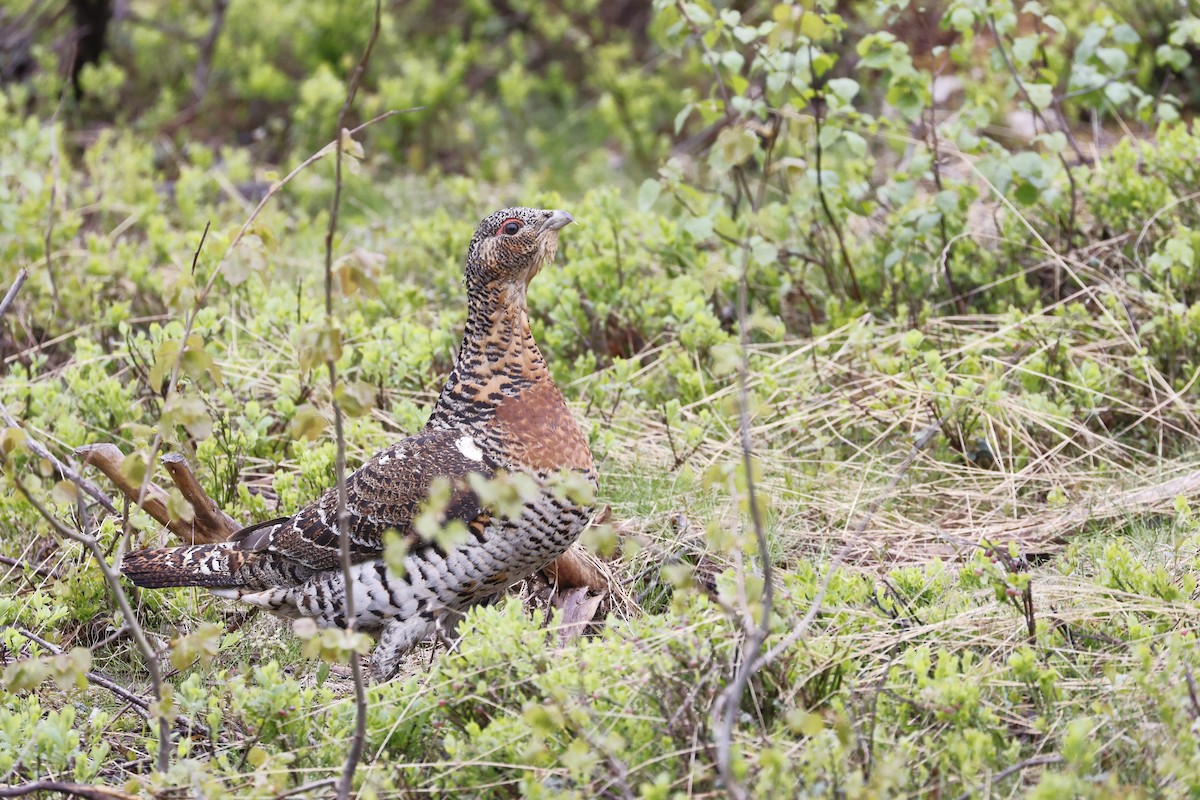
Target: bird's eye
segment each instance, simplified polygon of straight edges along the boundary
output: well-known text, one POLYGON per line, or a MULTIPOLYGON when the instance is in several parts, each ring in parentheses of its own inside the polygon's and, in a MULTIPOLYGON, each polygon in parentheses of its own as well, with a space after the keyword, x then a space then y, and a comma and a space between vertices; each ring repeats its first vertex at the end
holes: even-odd
POLYGON ((503 234, 511 236, 517 234, 523 226, 523 222, 520 220, 515 218, 511 218, 504 221, 500 226, 497 232, 497 235, 503 234))

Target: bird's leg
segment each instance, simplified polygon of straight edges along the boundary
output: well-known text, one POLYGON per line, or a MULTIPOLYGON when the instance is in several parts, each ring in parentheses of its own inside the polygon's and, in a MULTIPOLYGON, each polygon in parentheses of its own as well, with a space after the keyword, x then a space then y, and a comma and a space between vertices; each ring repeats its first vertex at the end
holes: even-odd
POLYGON ((453 653, 457 651, 462 638, 458 628, 464 617, 463 611, 447 608, 441 611, 435 619, 434 632, 438 640, 445 646, 448 653, 453 653))
POLYGON ((422 614, 408 619, 395 619, 384 626, 370 660, 370 675, 375 682, 384 682, 395 676, 401 657, 413 648, 416 644, 429 635, 436 623, 422 614))

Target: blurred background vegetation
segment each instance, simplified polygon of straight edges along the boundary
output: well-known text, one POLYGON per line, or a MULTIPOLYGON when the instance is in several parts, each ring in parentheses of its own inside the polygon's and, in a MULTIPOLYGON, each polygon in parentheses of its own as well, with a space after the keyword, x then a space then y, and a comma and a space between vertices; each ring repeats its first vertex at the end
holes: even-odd
MULTIPOLYGON (((558 264, 530 287, 532 326, 558 380, 587 427, 615 524, 588 537, 619 583, 591 636, 561 648, 517 602, 481 610, 459 653, 416 656, 408 677, 374 689, 361 796, 692 797, 719 793, 709 709, 736 672, 762 581, 737 435, 739 375, 744 371, 777 595, 768 647, 783 640, 820 598, 808 635, 755 676, 735 741, 736 775, 763 796, 1188 796, 1200 791, 1195 678, 1199 536, 1188 497, 1196 492, 1200 347, 1200 12, 1185 0, 1124 0, 1103 4, 998 0, 744 2, 418 0, 383 3, 382 30, 349 121, 405 110, 356 134, 334 250, 341 372, 351 384, 348 443, 354 463, 421 425, 452 361, 463 321, 462 252, 479 217, 510 203, 568 208, 580 223, 565 231, 558 264)), ((82 444, 116 442, 140 477, 156 435, 195 464, 206 490, 246 523, 293 511, 333 483, 332 398, 321 370, 324 240, 334 180, 330 157, 279 183, 333 140, 348 81, 372 33, 371 4, 315 0, 8 0, 0 10, 0 281, 30 272, 0 328, 0 404, 27 436, 63 459, 82 444)), ((17 434, 0 437, 9 489, 0 500, 1 785, 65 776, 147 794, 183 786, 209 797, 271 797, 337 773, 352 715, 344 679, 302 656, 295 636, 190 589, 141 595, 138 616, 174 666, 171 704, 139 715, 85 676, 90 667, 144 691, 145 669, 87 552, 57 537, 12 481, 119 552, 123 520, 95 512, 17 434), (151 771, 159 712, 177 731, 169 773, 151 771)), ((134 547, 159 540, 160 527, 134 509, 134 547)))

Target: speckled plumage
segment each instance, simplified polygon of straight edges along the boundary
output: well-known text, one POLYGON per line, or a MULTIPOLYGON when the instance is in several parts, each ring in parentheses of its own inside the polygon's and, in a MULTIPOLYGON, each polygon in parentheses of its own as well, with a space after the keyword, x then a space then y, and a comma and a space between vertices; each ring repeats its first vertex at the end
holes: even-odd
MULTIPOLYGON (((548 482, 563 471, 579 473, 595 486, 595 467, 584 436, 552 379, 530 331, 526 309, 527 284, 556 253, 558 231, 572 220, 565 212, 510 207, 483 219, 471 241, 467 258, 468 318, 458 358, 424 430, 377 454, 346 479, 357 628, 379 634, 371 669, 378 679, 392 675, 400 656, 439 626, 452 627, 464 609, 523 579, 561 555, 581 533, 591 509, 556 497, 548 482), (493 478, 499 472, 532 474, 540 488, 515 517, 505 518, 484 507, 469 486, 470 472, 493 478), (446 550, 416 533, 412 525, 435 479, 448 479, 452 492, 443 516, 467 524, 467 540, 446 550), (383 562, 383 535, 389 528, 404 533, 410 545, 402 576, 383 562)), ((312 617, 320 626, 345 626, 345 585, 338 558, 337 493, 333 489, 292 517, 251 526, 220 544, 138 551, 125 556, 121 572, 144 587, 197 585, 266 609, 285 618, 312 617)))

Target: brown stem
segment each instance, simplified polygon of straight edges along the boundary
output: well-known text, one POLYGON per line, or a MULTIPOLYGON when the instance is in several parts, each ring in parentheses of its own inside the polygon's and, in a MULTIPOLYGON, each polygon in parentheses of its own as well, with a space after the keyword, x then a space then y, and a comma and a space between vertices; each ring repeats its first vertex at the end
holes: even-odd
MULTIPOLYGON (((161 702, 163 695, 163 679, 161 667, 157 654, 149 642, 128 600, 121 583, 119 573, 108 561, 97 539, 81 531, 72 530, 63 524, 32 496, 22 480, 17 479, 16 484, 18 489, 34 509, 64 538, 77 542, 87 549, 100 569, 118 605, 119 610, 146 664, 150 674, 156 700, 161 702)), ((160 773, 167 770, 171 745, 169 723, 164 715, 158 717, 159 737, 156 768, 160 773)))
MULTIPOLYGON (((333 242, 337 228, 343 180, 342 173, 344 126, 381 30, 381 0, 376 0, 373 27, 366 47, 349 82, 345 100, 337 117, 335 135, 335 183, 328 228, 325 239, 325 300, 327 325, 332 326, 333 306, 333 242)), ((355 626, 355 610, 345 467, 345 441, 342 410, 337 400, 338 376, 334 359, 330 358, 327 362, 334 411, 337 452, 336 456, 337 512, 340 563, 344 584, 344 610, 347 634, 352 633, 355 626)), ((355 697, 355 723, 340 780, 337 785, 337 800, 347 800, 352 788, 354 775, 362 754, 366 732, 367 699, 362 667, 357 655, 351 654, 350 661, 355 697)))
POLYGON ((0 798, 8 798, 23 797, 29 795, 41 795, 47 792, 52 792, 75 797, 85 798, 89 800, 139 800, 136 796, 109 787, 88 785, 49 780, 41 780, 18 785, 0 787, 0 798))

